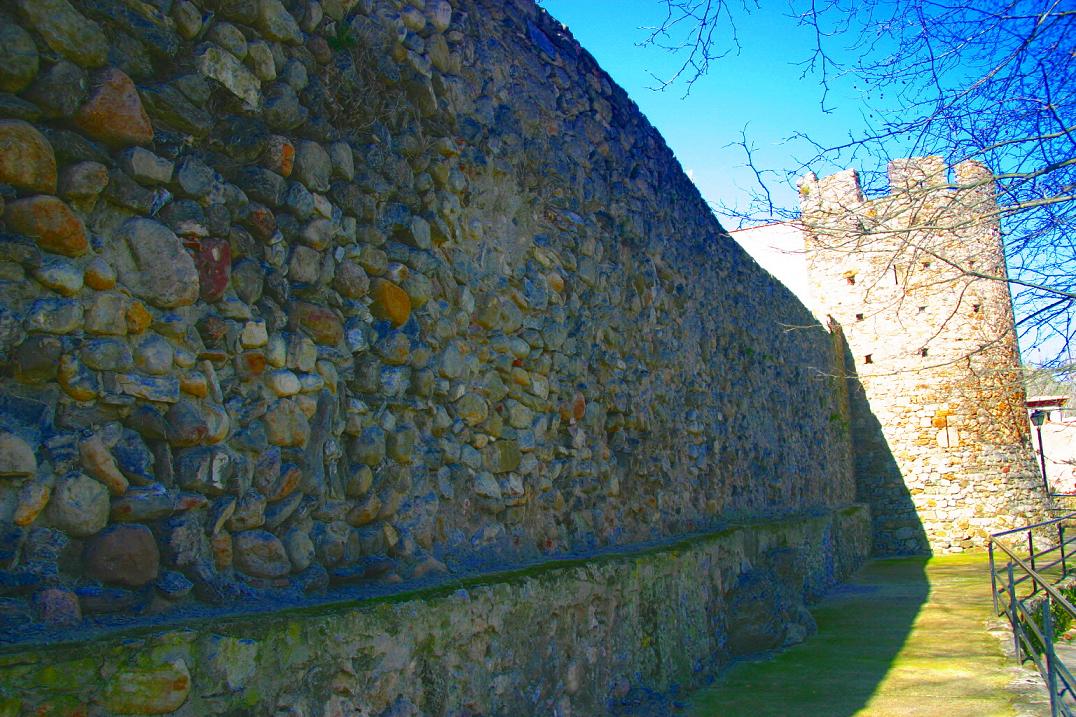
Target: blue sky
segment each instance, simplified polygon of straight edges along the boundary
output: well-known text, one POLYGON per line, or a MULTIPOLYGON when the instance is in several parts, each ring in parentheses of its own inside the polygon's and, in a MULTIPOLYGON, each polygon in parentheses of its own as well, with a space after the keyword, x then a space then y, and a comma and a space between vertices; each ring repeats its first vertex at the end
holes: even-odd
MULTIPOLYGON (((754 147, 755 165, 779 172, 782 176, 809 155, 804 145, 784 141, 798 130, 826 142, 837 143, 863 124, 856 95, 847 82, 826 103, 836 108, 828 114, 820 110, 821 90, 817 77, 800 78, 804 68, 798 64, 810 56, 814 38, 797 25, 785 1, 762 0, 766 7, 738 17, 735 27, 742 49, 717 62, 707 76, 697 81, 685 99, 683 84, 655 93, 652 73, 665 78, 679 65, 662 49, 638 46, 648 35, 644 27, 659 24, 665 15, 660 0, 544 0, 541 5, 565 25, 598 62, 629 94, 664 137, 707 200, 722 214, 720 203, 746 209, 750 192, 759 189, 753 173, 745 164, 743 149, 729 145, 739 140, 744 130, 754 147)), ((770 189, 784 187, 774 195, 775 203, 795 206, 795 191, 783 181, 773 180, 770 189)), ((820 176, 843 168, 812 167, 820 176)), ((721 217, 728 228, 736 228, 737 221, 721 217)))

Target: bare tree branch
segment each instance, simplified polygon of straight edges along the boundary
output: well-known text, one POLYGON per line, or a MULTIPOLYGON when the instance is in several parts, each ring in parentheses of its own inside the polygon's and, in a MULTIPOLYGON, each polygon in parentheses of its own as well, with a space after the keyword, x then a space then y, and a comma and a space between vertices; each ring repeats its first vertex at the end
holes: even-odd
MULTIPOLYGON (((875 233, 877 248, 858 242, 847 251, 899 251, 894 266, 918 255, 929 256, 967 277, 1009 282, 1025 344, 1054 350, 1056 361, 1066 361, 1076 319, 1076 13, 1069 0, 1001 0, 995 3, 953 0, 790 0, 791 13, 812 42, 808 56, 802 60, 803 77, 817 81, 822 110, 830 110, 834 78, 852 78, 863 95, 864 129, 835 144, 793 131, 787 141, 804 149, 794 166, 775 169, 758 166, 755 147, 746 129, 732 145, 740 149, 759 186, 746 210, 722 209, 743 225, 796 216, 796 207, 774 207, 772 190, 779 182, 789 186, 814 167, 862 166, 867 197, 886 193, 884 168, 890 159, 919 155, 941 155, 949 165, 975 158, 996 172, 988 181, 998 196, 998 205, 985 211, 979 220, 1000 222, 1006 267, 996 273, 977 268, 922 239, 932 233, 960 229, 924 216, 903 225, 911 240, 895 243, 884 227, 875 233)), ((694 83, 724 52, 736 50, 735 35, 712 34, 718 22, 734 28, 736 18, 758 6, 735 7, 723 0, 662 0, 667 19, 652 34, 651 43, 687 55, 672 82, 694 83), (664 34, 701 19, 703 23, 679 43, 659 43, 664 34)))

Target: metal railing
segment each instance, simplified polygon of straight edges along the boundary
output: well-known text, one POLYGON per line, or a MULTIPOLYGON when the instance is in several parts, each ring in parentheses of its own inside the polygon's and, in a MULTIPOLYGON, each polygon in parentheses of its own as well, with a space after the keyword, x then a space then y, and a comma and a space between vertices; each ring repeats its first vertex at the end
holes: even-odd
POLYGON ((1076 608, 1055 586, 1069 576, 1069 564, 1074 558, 1072 546, 1076 541, 1076 536, 1067 536, 1068 523, 1076 519, 1076 513, 1028 526, 993 534, 988 545, 995 615, 1006 615, 1012 628, 1015 654, 1019 662, 1033 661, 1049 690, 1051 715, 1073 717, 1076 706, 1076 681, 1064 658, 1058 655, 1055 632, 1059 625, 1063 626, 1076 620, 1076 608), (996 550, 1001 550, 1007 560, 1004 566, 998 566, 996 550), (1036 533, 1040 549, 1036 549, 1036 533))

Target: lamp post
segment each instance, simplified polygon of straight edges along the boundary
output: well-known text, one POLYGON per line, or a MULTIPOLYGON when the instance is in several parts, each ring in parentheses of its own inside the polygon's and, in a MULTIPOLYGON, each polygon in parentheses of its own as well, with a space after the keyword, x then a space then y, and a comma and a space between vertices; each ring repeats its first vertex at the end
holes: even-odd
POLYGON ((1042 410, 1034 410, 1029 417, 1036 429, 1041 473, 1047 497, 1050 495, 1050 489, 1047 478, 1046 467, 1041 428, 1047 417, 1048 413, 1042 410))

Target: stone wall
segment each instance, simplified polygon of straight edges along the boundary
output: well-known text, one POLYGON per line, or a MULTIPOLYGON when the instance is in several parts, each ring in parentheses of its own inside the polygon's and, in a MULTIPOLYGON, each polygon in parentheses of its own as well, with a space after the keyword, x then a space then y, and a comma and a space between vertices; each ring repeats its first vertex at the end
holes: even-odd
POLYGON ((586 714, 637 689, 692 683, 733 655, 800 640, 810 626, 801 602, 848 572, 870 547, 854 497, 840 350, 804 307, 730 241, 655 130, 570 36, 530 1, 472 0, 0 0, 0 508, 0 713, 357 714, 586 714), (660 544, 739 521, 749 527, 647 558, 603 559, 484 587, 488 573, 660 544), (757 524, 784 516, 783 528, 757 524))
MULTIPOLYGON (((27 649, 16 656, 0 657, 0 683, 9 689, 0 699, 0 715, 32 714, 357 715, 412 717, 419 715, 554 715, 580 717, 621 712, 619 708, 647 702, 653 691, 695 687, 734 657, 800 641, 815 629, 803 600, 822 592, 861 563, 870 545, 868 511, 858 507, 826 517, 747 526, 679 544, 675 548, 583 563, 578 562, 454 585, 447 589, 319 610, 291 610, 267 617, 195 622, 184 628, 125 635, 91 643, 27 649)), ((646 714, 666 714, 669 703, 655 702, 646 714)))
POLYGON ((938 156, 893 161, 889 166, 890 195, 865 201, 854 169, 818 180, 811 174, 801 184, 805 244, 813 303, 819 315, 829 314, 843 329, 858 380, 852 384, 852 429, 859 497, 871 505, 876 524, 875 549, 878 553, 949 552, 984 546, 987 534, 1042 519, 1046 499, 1030 443, 1011 301, 1007 285, 991 172, 970 160, 954 167, 954 183, 948 182, 948 169, 938 156))
POLYGON ((5 641, 84 623, 98 627, 234 604, 276 605, 347 585, 380 589, 679 535, 739 518, 831 510, 854 500, 848 448, 837 426, 830 339, 799 303, 730 241, 655 130, 564 29, 529 2, 316 0, 4 0, 0 5, 0 146, 0 275, 4 300, 0 310, 0 614, 5 641))

